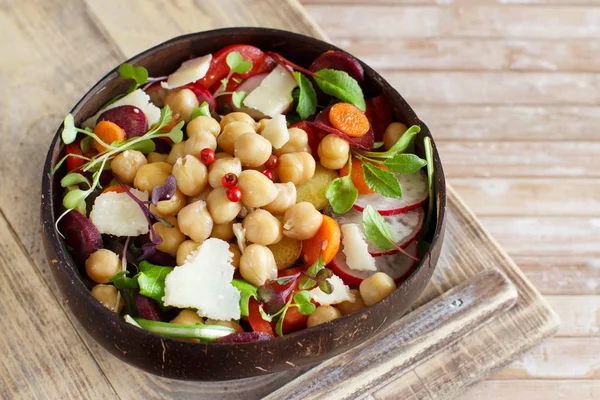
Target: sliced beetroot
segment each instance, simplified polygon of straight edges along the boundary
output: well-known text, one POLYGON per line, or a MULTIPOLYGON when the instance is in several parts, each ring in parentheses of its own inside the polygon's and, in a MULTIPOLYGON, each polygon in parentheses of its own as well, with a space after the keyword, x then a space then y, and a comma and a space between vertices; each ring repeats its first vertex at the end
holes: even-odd
POLYGON ((155 300, 137 293, 135 303, 136 301, 136 308, 140 317, 146 319, 157 321, 161 321, 161 312, 159 304, 155 300))
POLYGON ((156 250, 155 254, 147 260, 153 264, 163 266, 168 266, 172 267, 176 266, 176 258, 173 256, 167 253, 163 252, 159 250, 156 250))
MULTIPOLYGON (((418 237, 423 226, 425 213, 422 207, 414 210, 399 214, 384 216, 386 222, 390 228, 394 241, 399 247, 404 248, 418 237)), ((329 207, 324 212, 336 220, 340 226, 344 224, 353 223, 359 225, 360 229, 363 230, 363 217, 362 212, 352 209, 346 213, 341 215, 333 213, 329 207)), ((368 251, 374 256, 386 254, 394 254, 399 251, 396 249, 389 250, 383 249, 372 243, 368 243, 368 251)))
POLYGON ((374 141, 383 141, 383 136, 387 127, 392 121, 392 110, 388 100, 385 96, 379 94, 379 96, 366 100, 366 110, 365 114, 371 124, 374 134, 374 141))
POLYGON ((239 332, 237 333, 233 333, 229 335, 219 338, 215 341, 218 343, 229 343, 229 344, 254 342, 268 340, 272 338, 272 335, 264 332, 239 332))
POLYGON ((190 83, 184 86, 193 92, 196 96, 200 105, 204 102, 207 103, 211 112, 215 109, 216 105, 216 100, 210 91, 201 85, 197 83, 190 83))
MULTIPOLYGON (((398 283, 406 279, 416 264, 416 262, 400 252, 394 254, 377 256, 375 258, 376 271, 361 271, 352 269, 347 265, 345 256, 343 251, 339 251, 328 267, 348 285, 359 285, 365 279, 377 272, 383 272, 390 276, 398 283)), ((418 257, 418 245, 417 241, 413 241, 406 247, 406 252, 414 257, 418 257)))
POLYGON ((355 202, 353 207, 357 210, 362 212, 367 204, 376 209, 381 215, 388 216, 402 213, 419 208, 428 198, 429 194, 428 183, 427 177, 423 171, 418 171, 411 174, 395 174, 399 182, 402 189, 402 196, 396 199, 385 197, 377 193, 369 194, 360 194, 355 202))
POLYGON ((125 105, 117 107, 105 111, 99 116, 98 121, 106 120, 114 123, 124 130, 127 138, 135 137, 144 135, 148 129, 146 115, 137 107, 129 105, 125 105))
POLYGON ((164 140, 169 138, 159 138, 157 139, 153 139, 153 141, 155 145, 155 151, 156 153, 165 154, 169 154, 171 150, 171 146, 168 140, 164 140))
POLYGON ((335 134, 348 142, 353 148, 368 150, 372 150, 374 145, 374 133, 372 127, 369 130, 365 135, 358 137, 350 137, 331 125, 329 118, 329 114, 331 107, 331 105, 323 110, 318 114, 313 122, 306 122, 312 127, 315 132, 316 136, 320 136, 319 141, 328 134, 335 134))
POLYGON ((86 261, 92 253, 104 247, 101 235, 96 227, 88 218, 77 211, 73 210, 68 213, 60 220, 59 225, 60 232, 64 235, 66 244, 72 249, 71 253, 74 261, 79 268, 83 268, 86 261))
POLYGON ((341 51, 331 50, 322 54, 314 60, 310 67, 309 66, 310 71, 316 72, 322 69, 332 69, 344 71, 353 78, 360 84, 364 81, 364 69, 358 60, 349 54, 341 51))

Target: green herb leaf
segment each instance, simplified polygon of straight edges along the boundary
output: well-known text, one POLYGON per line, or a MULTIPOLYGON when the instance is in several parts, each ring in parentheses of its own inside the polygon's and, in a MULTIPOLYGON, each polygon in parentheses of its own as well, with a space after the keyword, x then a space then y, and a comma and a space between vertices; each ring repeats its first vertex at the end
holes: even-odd
POLYGON ((329 201, 334 212, 338 214, 344 214, 350 210, 358 197, 358 191, 354 185, 350 175, 338 178, 337 178, 330 183, 326 191, 326 197, 329 201))
POLYGON ((390 149, 384 152, 378 152, 360 151, 359 153, 364 156, 370 157, 381 158, 385 159, 394 157, 397 153, 404 153, 412 147, 415 137, 420 131, 420 127, 415 125, 414 125, 407 129, 407 130, 390 149))
POLYGON ((325 280, 330 278, 334 275, 333 274, 332 270, 326 268, 322 268, 315 276, 316 278, 320 280, 325 280))
POLYGON ((323 280, 319 282, 319 289, 323 292, 327 294, 331 294, 333 290, 333 288, 330 282, 326 280, 323 280))
POLYGON ((283 336, 283 333, 282 329, 284 320, 288 309, 289 309, 289 305, 286 305, 282 310, 282 311, 276 324, 275 331, 278 336, 283 336))
POLYGON ((363 223, 366 239, 381 248, 389 250, 396 248, 396 246, 392 239, 392 234, 389 226, 384 219, 371 205, 367 205, 363 211, 363 223))
POLYGON ((427 216, 424 225, 428 230, 429 225, 433 211, 435 201, 434 182, 434 170, 433 149, 432 145, 431 138, 426 136, 424 139, 424 146, 425 154, 427 165, 427 171, 429 192, 429 196, 427 216))
POLYGON ((262 319, 268 322, 272 322, 273 317, 265 312, 262 307, 262 306, 259 305, 258 309, 262 319))
MULTIPOLYGON (((316 277, 319 272, 323 269, 325 265, 324 260, 321 254, 316 262, 311 265, 306 272, 306 274, 311 276, 316 277)), ((316 281, 305 276, 300 279, 299 285, 299 290, 305 290, 310 289, 316 285, 316 281)))
POLYGON ((235 51, 229 53, 226 58, 226 62, 229 67, 231 71, 239 74, 243 74, 249 71, 252 67, 252 62, 248 60, 243 59, 242 55, 239 52, 235 51))
POLYGON ((127 79, 131 79, 135 81, 139 86, 147 82, 148 76, 148 72, 145 68, 140 66, 136 67, 128 63, 123 63, 125 64, 120 65, 118 71, 122 78, 127 79))
POLYGON ((402 190, 398 180, 394 174, 388 171, 382 169, 368 162, 363 162, 363 173, 366 184, 369 188, 386 197, 393 198, 398 198, 402 196, 402 190))
POLYGON ((351 103, 364 112, 366 109, 366 105, 363 93, 361 88, 357 81, 344 71, 329 69, 321 69, 314 74, 318 77, 315 80, 322 91, 344 102, 351 103))
POLYGON ((202 116, 211 117, 210 109, 208 104, 205 100, 199 107, 194 108, 190 117, 190 121, 199 116, 202 116))
POLYGON ((90 188, 91 186, 89 180, 84 176, 81 174, 72 172, 64 176, 60 183, 63 188, 81 183, 86 183, 90 188))
POLYGON ((232 93, 232 103, 238 108, 242 108, 243 106, 243 100, 247 97, 247 93, 246 93, 242 91, 237 91, 232 93))
POLYGON ((183 135, 182 128, 184 125, 184 121, 180 121, 179 123, 172 128, 168 135, 169 138, 175 143, 180 143, 183 139, 183 135))
POLYGON ((176 338, 197 338, 204 342, 210 342, 235 332, 233 328, 217 325, 193 324, 176 324, 168 322, 154 321, 141 318, 132 318, 138 326, 145 330, 162 336, 176 338))
POLYGON ((300 313, 304 315, 310 315, 315 311, 316 307, 311 301, 311 296, 309 292, 304 290, 301 290, 294 295, 294 301, 297 306, 300 313))
POLYGON ((67 114, 64 119, 63 124, 63 129, 61 135, 62 140, 65 144, 69 144, 73 143, 76 139, 77 135, 77 131, 74 124, 74 119, 72 114, 67 114))
POLYGON ((81 151, 85 154, 91 151, 94 147, 94 145, 93 138, 86 136, 80 142, 80 147, 81 151))
POLYGON ((126 288, 135 289, 139 287, 137 279, 137 275, 132 278, 127 277, 129 271, 125 270, 119 272, 115 275, 108 279, 111 283, 112 281, 114 285, 117 289, 124 289, 126 288))
POLYGON ((410 154, 398 153, 393 157, 386 160, 384 164, 388 167, 390 171, 402 174, 410 174, 415 172, 419 170, 423 167, 427 165, 427 162, 414 154, 410 154))
POLYGON ((129 146, 128 150, 136 150, 141 152, 144 154, 148 154, 155 151, 156 147, 155 143, 152 140, 148 139, 149 140, 145 140, 137 142, 129 146))
POLYGON ((85 199, 91 192, 91 189, 85 191, 80 189, 76 189, 68 192, 63 199, 63 206, 67 209, 74 209, 78 207, 85 199))
POLYGON ((140 294, 151 298, 157 301, 161 304, 163 304, 162 298, 164 295, 165 277, 174 269, 172 267, 160 266, 152 264, 146 261, 142 261, 138 266, 139 273, 137 274, 137 278, 140 289, 140 294))
POLYGON ((241 295, 240 300, 240 308, 242 316, 248 316, 249 314, 248 304, 251 297, 257 298, 257 288, 249 283, 243 280, 237 279, 232 279, 231 284, 239 290, 241 295))
POLYGON ((297 105, 296 110, 300 116, 301 120, 305 120, 316 112, 317 104, 317 96, 313 86, 310 80, 306 76, 299 72, 295 71, 294 70, 293 74, 297 81, 299 86, 297 105))

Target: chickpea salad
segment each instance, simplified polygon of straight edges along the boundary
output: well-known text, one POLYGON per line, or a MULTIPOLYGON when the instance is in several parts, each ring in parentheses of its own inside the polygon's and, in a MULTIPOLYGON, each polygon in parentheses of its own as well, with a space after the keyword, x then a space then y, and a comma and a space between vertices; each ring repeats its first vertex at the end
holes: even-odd
POLYGON ((415 140, 421 128, 394 121, 389 101, 381 94, 364 98, 365 74, 360 62, 345 52, 329 50, 314 60, 309 67, 302 67, 276 53, 245 44, 237 44, 184 62, 168 76, 151 78, 143 67, 124 64, 119 67, 120 78, 133 82, 127 92, 115 97, 76 128, 72 114, 65 116, 62 133, 66 153, 53 170, 63 188, 62 211, 55 225, 93 298, 131 324, 158 335, 186 340, 234 343, 263 340, 319 325, 358 311, 384 299, 411 273, 427 245, 423 233, 428 229, 433 209, 433 169, 431 141, 424 137, 425 160, 415 154, 415 140))

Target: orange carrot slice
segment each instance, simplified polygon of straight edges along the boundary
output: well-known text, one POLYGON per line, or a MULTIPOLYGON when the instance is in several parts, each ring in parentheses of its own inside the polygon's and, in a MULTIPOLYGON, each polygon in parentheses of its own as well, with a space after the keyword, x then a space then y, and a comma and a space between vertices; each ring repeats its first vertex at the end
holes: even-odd
MULTIPOLYGON (((123 193, 124 191, 124 190, 120 184, 113 184, 115 185, 108 186, 101 192, 103 193, 112 192, 119 193, 123 193)), ((133 188, 129 187, 131 186, 125 185, 127 188, 131 190, 133 188)))
MULTIPOLYGON (((360 195, 361 194, 371 194, 376 192, 369 188, 364 179, 364 175, 363 171, 362 162, 357 159, 353 157, 352 162, 352 180, 360 195)), ((339 176, 343 177, 348 175, 348 163, 344 167, 339 170, 339 176)), ((382 169, 388 170, 387 166, 378 164, 377 166, 382 169)))
POLYGON ((347 103, 336 103, 331 108, 329 114, 329 119, 332 125, 339 130, 349 136, 354 137, 359 137, 365 135, 369 130, 370 126, 369 121, 363 112, 354 105, 347 103))
POLYGON ((323 220, 321 225, 314 237, 303 241, 302 250, 302 259, 307 265, 311 265, 318 260, 320 254, 322 254, 326 265, 331 262, 339 250, 341 238, 340 228, 336 220, 323 214, 323 220))
MULTIPOLYGON (((102 121, 98 122, 94 129, 94 133, 105 143, 110 145, 114 142, 120 142, 126 140, 125 131, 120 127, 116 124, 112 122, 107 120, 102 121)), ((95 140, 94 143, 95 148, 100 152, 107 150, 102 144, 95 140)))

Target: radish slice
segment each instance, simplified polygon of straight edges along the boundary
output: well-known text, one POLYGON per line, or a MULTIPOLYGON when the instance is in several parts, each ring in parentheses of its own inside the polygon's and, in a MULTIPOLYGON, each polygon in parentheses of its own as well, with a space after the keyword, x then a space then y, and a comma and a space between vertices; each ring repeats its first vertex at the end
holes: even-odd
MULTIPOLYGON (((405 213, 383 216, 389 226, 394 240, 400 247, 404 248, 417 238, 423 226, 425 214, 423 208, 419 208, 405 213)), ((336 214, 328 207, 324 212, 336 220, 340 226, 347 224, 355 224, 359 225, 360 229, 364 233, 362 220, 363 216, 362 212, 352 209, 346 213, 341 215, 336 214)), ((389 250, 383 249, 368 241, 367 239, 369 253, 375 257, 383 255, 388 255, 397 253, 398 249, 389 250)))
MULTIPOLYGON (((241 82, 234 90, 238 92, 244 92, 248 95, 257 88, 268 75, 268 73, 262 73, 250 77, 241 82)), ((265 115, 261 112, 255 109, 248 107, 243 107, 239 108, 234 105, 232 99, 231 95, 225 95, 226 100, 229 104, 232 110, 235 111, 245 112, 255 119, 260 119, 265 118, 265 115)))
MULTIPOLYGON (((383 255, 375 257, 376 271, 359 271, 349 268, 346 262, 346 257, 341 250, 327 266, 348 285, 359 285, 365 279, 377 272, 384 272, 395 280, 396 283, 399 283, 407 277, 417 263, 400 252, 388 255, 383 255)), ((418 256, 418 246, 417 241, 412 241, 406 248, 407 253, 416 257, 418 256)))
POLYGON ((353 207, 358 211, 362 212, 367 204, 372 205, 382 216, 389 216, 403 213, 420 207, 428 199, 428 183, 426 175, 421 170, 412 174, 395 174, 399 181, 402 191, 402 197, 396 199, 385 197, 377 193, 359 195, 353 207))

